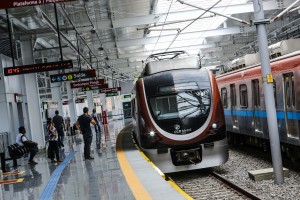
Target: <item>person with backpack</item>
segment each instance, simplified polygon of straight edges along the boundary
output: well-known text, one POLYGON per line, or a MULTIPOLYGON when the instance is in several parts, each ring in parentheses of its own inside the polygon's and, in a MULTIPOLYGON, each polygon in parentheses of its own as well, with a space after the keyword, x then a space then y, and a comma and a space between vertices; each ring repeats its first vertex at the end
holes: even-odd
POLYGON ((26 136, 25 137, 26 131, 25 127, 21 126, 20 128, 19 126, 19 133, 16 137, 16 142, 18 145, 23 147, 24 146, 28 148, 30 152, 30 156, 28 162, 30 164, 39 164, 33 160, 34 157, 38 151, 38 144, 35 142, 28 140, 26 136))
POLYGON ((84 145, 84 156, 86 160, 89 160, 94 159, 90 154, 90 149, 93 137, 93 136, 90 124, 96 125, 96 123, 94 119, 90 116, 88 112, 90 110, 86 107, 84 107, 83 110, 83 114, 77 119, 76 124, 76 128, 81 131, 82 135, 83 133, 84 145))
POLYGON ((60 159, 59 155, 58 138, 58 134, 53 122, 51 118, 48 118, 47 121, 47 130, 49 138, 48 156, 48 158, 50 158, 52 163, 59 162, 63 162, 60 159), (56 160, 53 158, 56 157, 56 160))
POLYGON ((66 128, 65 123, 63 117, 62 118, 59 114, 59 112, 57 109, 55 112, 55 116, 53 118, 53 122, 58 134, 58 146, 59 148, 64 147, 64 143, 63 145, 64 139, 64 131, 66 131, 66 128))

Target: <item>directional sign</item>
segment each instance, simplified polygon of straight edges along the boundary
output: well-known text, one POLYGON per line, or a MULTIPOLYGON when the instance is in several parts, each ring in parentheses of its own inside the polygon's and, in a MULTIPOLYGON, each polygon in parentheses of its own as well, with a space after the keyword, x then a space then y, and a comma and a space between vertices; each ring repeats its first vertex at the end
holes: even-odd
POLYGON ((72 72, 63 74, 50 75, 50 77, 51 83, 58 82, 71 81, 79 79, 92 78, 96 77, 96 70, 94 69, 92 70, 88 70, 76 72, 72 72))
POLYGON ((72 89, 77 88, 81 88, 89 86, 94 86, 103 85, 104 83, 104 79, 98 79, 96 80, 84 81, 73 83, 71 83, 71 87, 72 89))
POLYGON ((118 93, 116 92, 112 92, 110 93, 106 93, 106 97, 118 96, 118 93))
POLYGON ((98 92, 101 93, 111 93, 121 91, 121 87, 118 87, 114 88, 110 88, 102 89, 98 92))
POLYGON ((4 72, 5 76, 9 76, 16 75, 32 73, 41 72, 58 70, 65 69, 73 68, 73 64, 71 60, 67 60, 69 61, 53 62, 49 63, 45 63, 29 65, 22 66, 10 67, 4 68, 4 72))
POLYGON ((53 3, 61 3, 71 1, 76 1, 74 0, 1 0, 0 3, 0 9, 12 8, 26 6, 30 6, 46 4, 53 3))
POLYGON ((98 90, 105 88, 108 88, 108 84, 102 84, 104 85, 92 86, 87 86, 82 88, 82 91, 85 91, 98 90))

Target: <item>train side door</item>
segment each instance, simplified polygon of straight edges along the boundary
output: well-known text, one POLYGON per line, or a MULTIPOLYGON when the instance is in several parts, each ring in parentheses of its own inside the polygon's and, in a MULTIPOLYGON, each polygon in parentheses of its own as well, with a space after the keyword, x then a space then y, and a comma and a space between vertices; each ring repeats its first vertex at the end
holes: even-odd
POLYGON ((236 91, 235 84, 230 84, 230 93, 231 99, 230 97, 231 103, 231 113, 233 129, 234 132, 238 132, 239 128, 238 123, 237 113, 236 106, 236 91))
POLYGON ((299 139, 299 129, 297 121, 297 117, 295 102, 295 86, 294 81, 295 83, 295 77, 293 73, 286 73, 288 74, 283 74, 284 86, 284 102, 285 120, 287 133, 288 137, 292 138, 296 138, 299 139))
POLYGON ((257 79, 253 80, 252 81, 252 97, 253 107, 252 105, 253 111, 253 120, 254 132, 257 133, 263 133, 261 129, 262 129, 261 119, 260 114, 260 93, 259 80, 257 79))

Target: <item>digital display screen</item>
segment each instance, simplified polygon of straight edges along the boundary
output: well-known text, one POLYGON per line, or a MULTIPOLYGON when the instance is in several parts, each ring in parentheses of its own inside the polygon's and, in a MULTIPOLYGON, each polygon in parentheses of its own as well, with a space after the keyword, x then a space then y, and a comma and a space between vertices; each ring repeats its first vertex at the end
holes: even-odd
POLYGON ((41 72, 59 70, 64 69, 68 69, 73 68, 73 64, 71 60, 67 60, 69 61, 54 62, 48 63, 35 64, 31 65, 18 66, 14 67, 10 67, 4 68, 4 74, 5 76, 9 76, 25 74, 41 72))
POLYGON ((196 82, 189 82, 185 83, 180 83, 169 86, 165 86, 159 87, 159 93, 170 93, 183 91, 190 90, 198 90, 199 88, 196 82))

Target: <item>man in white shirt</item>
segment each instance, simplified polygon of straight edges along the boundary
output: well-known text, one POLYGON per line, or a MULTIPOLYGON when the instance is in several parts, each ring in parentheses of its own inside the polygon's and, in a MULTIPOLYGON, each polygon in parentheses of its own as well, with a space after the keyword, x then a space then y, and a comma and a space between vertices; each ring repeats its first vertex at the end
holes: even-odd
POLYGON ((30 153, 30 157, 28 163, 31 164, 39 164, 33 160, 34 157, 38 151, 37 143, 30 141, 29 141, 25 135, 26 131, 25 127, 21 126, 19 129, 19 133, 16 137, 16 143, 21 146, 27 146, 28 150, 29 148, 30 153), (26 143, 33 143, 33 144, 29 146, 24 144, 26 143))

